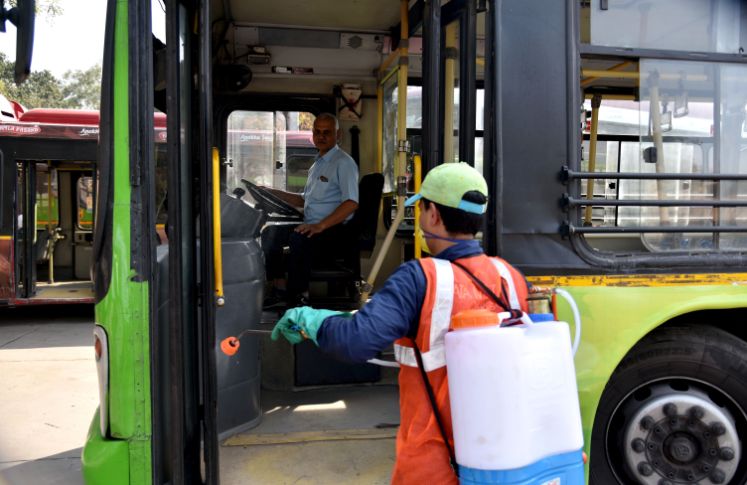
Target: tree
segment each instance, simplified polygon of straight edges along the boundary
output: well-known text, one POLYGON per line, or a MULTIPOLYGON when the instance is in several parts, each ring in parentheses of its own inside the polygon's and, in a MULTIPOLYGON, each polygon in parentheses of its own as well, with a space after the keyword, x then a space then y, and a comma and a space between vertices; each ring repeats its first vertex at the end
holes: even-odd
MULTIPOLYGON (((37 0, 35 8, 37 15, 45 16, 49 19, 53 18, 61 14, 63 10, 59 4, 59 0, 37 0)), ((8 0, 9 8, 15 7, 17 4, 17 0, 8 0)))
POLYGON ((64 75, 63 80, 62 94, 65 103, 74 108, 99 109, 101 82, 101 65, 96 65, 86 70, 67 71, 64 75))
POLYGON ((0 52, 0 94, 11 100, 19 102, 27 109, 43 107, 50 108, 99 109, 101 68, 98 64, 86 70, 66 71, 62 81, 57 78, 48 70, 32 71, 28 79, 19 86, 13 82, 14 63, 8 59, 4 54, 0 52))
MULTIPOLYGON (((57 108, 99 109, 101 66, 97 65, 85 70, 66 71, 62 80, 56 78, 49 70, 32 71, 27 80, 18 87, 13 80, 14 62, 4 54, 0 52, 0 93, 10 99, 18 102, 28 109, 40 107, 57 108)), ((59 0, 36 0, 37 17, 43 17, 49 22, 62 13, 62 8, 59 0)), ((9 0, 10 7, 16 6, 18 0, 9 0)))
POLYGON ((9 99, 19 102, 26 108, 45 107, 67 107, 62 94, 62 84, 49 70, 37 71, 32 71, 27 80, 19 86, 13 82, 14 62, 7 59, 4 54, 0 52, 0 93, 9 99))

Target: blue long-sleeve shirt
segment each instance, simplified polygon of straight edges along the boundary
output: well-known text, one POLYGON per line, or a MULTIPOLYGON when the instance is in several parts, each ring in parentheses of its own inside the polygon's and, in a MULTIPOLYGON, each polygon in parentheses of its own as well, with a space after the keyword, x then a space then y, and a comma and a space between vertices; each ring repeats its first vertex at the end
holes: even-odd
MULTIPOLYGON (((426 278, 421 266, 415 259, 401 265, 364 307, 352 317, 332 316, 325 319, 318 332, 317 339, 320 348, 325 352, 341 360, 353 362, 364 362, 372 358, 399 338, 415 334, 417 328, 426 290, 426 278)), ((451 261, 484 253, 477 240, 465 240, 442 251, 435 257, 451 261)))

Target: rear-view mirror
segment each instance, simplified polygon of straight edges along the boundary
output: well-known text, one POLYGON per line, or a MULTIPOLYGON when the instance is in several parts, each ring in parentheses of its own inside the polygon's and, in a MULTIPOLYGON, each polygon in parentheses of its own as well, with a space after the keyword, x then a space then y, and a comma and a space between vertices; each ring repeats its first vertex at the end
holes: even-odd
POLYGON ((15 84, 20 84, 27 78, 30 73, 33 48, 34 26, 35 20, 35 0, 18 0, 16 7, 6 10, 4 4, 4 0, 0 6, 0 32, 5 32, 5 21, 8 20, 16 26, 17 33, 14 78, 15 84))

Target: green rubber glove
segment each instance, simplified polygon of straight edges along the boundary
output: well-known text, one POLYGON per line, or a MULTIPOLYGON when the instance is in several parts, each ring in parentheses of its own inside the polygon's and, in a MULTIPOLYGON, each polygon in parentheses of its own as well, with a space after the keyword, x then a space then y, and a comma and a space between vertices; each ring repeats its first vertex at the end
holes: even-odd
POLYGON ((306 338, 311 339, 318 347, 317 336, 318 330, 322 323, 327 317, 337 315, 352 315, 349 313, 323 309, 316 309, 306 306, 304 307, 298 307, 287 310, 283 316, 277 323, 272 331, 271 338, 274 341, 278 340, 281 335, 287 339, 291 344, 298 344, 306 338))

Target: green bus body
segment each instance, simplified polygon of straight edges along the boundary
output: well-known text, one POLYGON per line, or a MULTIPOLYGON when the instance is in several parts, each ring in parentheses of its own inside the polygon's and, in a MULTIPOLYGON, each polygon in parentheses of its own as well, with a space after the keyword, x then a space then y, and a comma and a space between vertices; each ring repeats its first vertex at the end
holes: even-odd
POLYGON ((149 483, 152 479, 152 460, 150 334, 148 282, 135 282, 131 268, 130 233, 131 203, 129 126, 129 78, 130 60, 128 46, 128 2, 109 2, 116 6, 114 33, 113 91, 114 115, 112 130, 115 134, 112 166, 114 185, 112 189, 113 215, 116 222, 112 227, 112 276, 106 296, 95 304, 95 323, 104 329, 108 338, 110 359, 108 363, 109 391, 106 397, 109 419, 109 436, 101 437, 98 411, 92 422, 87 442, 82 454, 83 474, 87 483, 149 483))
MULTIPOLYGON (((701 319, 715 318, 715 310, 744 309, 747 290, 744 285, 731 283, 702 285, 696 283, 671 286, 636 286, 632 282, 629 286, 572 286, 564 287, 573 297, 579 308, 582 320, 581 340, 575 359, 577 379, 584 431, 585 451, 590 454, 591 435, 594 419, 601 396, 615 369, 634 345, 653 330, 678 318, 698 312, 701 319)), ((568 322, 574 322, 573 316, 567 305, 559 298, 559 319, 568 322)), ((740 323, 737 318, 726 318, 720 322, 711 322, 726 328, 739 329, 740 323)))

